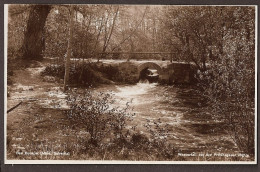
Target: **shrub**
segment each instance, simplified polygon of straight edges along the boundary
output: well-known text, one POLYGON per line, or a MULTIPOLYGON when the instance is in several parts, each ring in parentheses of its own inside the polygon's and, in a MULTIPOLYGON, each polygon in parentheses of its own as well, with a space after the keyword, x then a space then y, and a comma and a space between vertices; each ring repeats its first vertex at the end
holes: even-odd
POLYGON ((119 72, 118 68, 117 66, 107 65, 102 64, 100 65, 93 63, 92 62, 91 67, 93 70, 101 72, 107 79, 112 80, 114 81, 116 78, 119 72))
POLYGON ((69 92, 67 99, 67 102, 70 108, 66 113, 72 129, 89 133, 89 136, 84 138, 84 142, 77 142, 83 149, 79 153, 83 155, 85 154, 96 159, 122 159, 145 160, 170 160, 175 159, 176 151, 172 145, 166 142, 166 137, 167 125, 163 125, 159 120, 154 122, 155 125, 151 125, 147 126, 150 136, 141 133, 136 129, 131 130, 130 123, 133 119, 134 114, 130 113, 130 108, 127 102, 125 108, 120 109, 115 106, 115 102, 113 99, 113 95, 109 93, 95 93, 87 89, 85 90, 80 90, 74 89, 69 92))
MULTIPOLYGON (((128 68, 122 67, 123 65, 119 66, 115 65, 108 65, 101 63, 88 63, 82 62, 84 63, 80 63, 73 65, 71 65, 70 70, 70 78, 69 82, 71 85, 84 86, 96 85, 101 83, 102 84, 108 84, 113 82, 111 81, 122 83, 133 84, 137 82, 138 82, 138 80, 135 75, 136 75, 136 67, 132 67, 128 68)), ((42 75, 45 75, 57 77, 61 79, 63 79, 65 71, 64 63, 60 65, 48 65, 42 73, 42 75)))
POLYGON ((112 98, 111 94, 107 93, 102 93, 94 94, 87 90, 78 91, 72 90, 70 94, 67 99, 67 103, 70 105, 70 109, 67 113, 68 118, 73 126, 82 128, 90 134, 90 138, 89 142, 96 146, 106 137, 111 137, 108 139, 124 139, 128 133, 126 127, 126 122, 130 120, 134 114, 128 112, 129 108, 128 103, 125 108, 121 109, 113 107, 114 100, 112 98))
MULTIPOLYGON (((93 63, 78 63, 80 64, 72 65, 70 67, 70 78, 69 83, 72 85, 82 86, 86 86, 95 85, 99 83, 103 83, 107 84, 112 82, 108 79, 113 79, 114 76, 116 76, 116 69, 111 66, 98 66, 97 64, 93 63)), ((48 65, 45 69, 41 74, 44 75, 53 76, 62 79, 64 78, 65 69, 64 64, 60 64, 62 65, 48 65)))
POLYGON ((199 85, 202 89, 201 90, 202 94, 207 98, 209 105, 209 109, 216 120, 224 123, 223 127, 228 131, 239 148, 246 153, 250 154, 254 154, 255 146, 254 142, 255 134, 255 116, 254 112, 255 108, 255 43, 255 9, 250 7, 246 8, 236 7, 231 14, 231 25, 221 32, 226 35, 219 38, 221 47, 215 57, 209 57, 207 66, 207 70, 203 71, 198 74, 199 85))
POLYGON ((255 123, 254 104, 254 68, 252 66, 254 59, 247 58, 238 53, 231 58, 227 56, 222 57, 216 61, 212 62, 210 68, 205 72, 198 74, 200 82, 199 85, 202 89, 201 90, 202 95, 207 99, 208 107, 208 111, 212 112, 212 116, 216 121, 220 121, 224 123, 222 127, 226 129, 230 134, 240 150, 250 154, 254 154, 254 134, 255 129, 254 127, 255 123))
POLYGON ((64 77, 65 69, 64 65, 49 65, 43 70, 45 71, 42 71, 41 75, 54 76, 59 78, 63 78, 64 77))

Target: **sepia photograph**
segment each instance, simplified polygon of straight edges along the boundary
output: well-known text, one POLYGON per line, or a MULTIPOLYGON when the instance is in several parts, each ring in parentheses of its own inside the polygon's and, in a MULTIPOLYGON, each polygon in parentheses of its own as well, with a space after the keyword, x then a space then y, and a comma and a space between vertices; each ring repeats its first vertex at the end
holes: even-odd
POLYGON ((256 164, 257 158, 256 70, 257 47, 256 43, 257 17, 257 6, 219 5, 140 5, 96 4, 5 4, 5 113, 5 163, 10 164, 57 163, 94 164, 191 164, 256 164))

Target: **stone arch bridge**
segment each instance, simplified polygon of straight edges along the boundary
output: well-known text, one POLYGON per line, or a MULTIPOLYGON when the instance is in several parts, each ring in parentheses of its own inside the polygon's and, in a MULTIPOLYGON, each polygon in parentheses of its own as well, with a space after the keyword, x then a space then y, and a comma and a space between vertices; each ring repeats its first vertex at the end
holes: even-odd
POLYGON ((161 66, 157 64, 154 62, 146 62, 142 63, 137 66, 138 68, 137 67, 139 75, 141 71, 148 68, 152 69, 156 69, 159 75, 160 73, 161 75, 162 70, 161 66))
POLYGON ((169 84, 176 83, 180 84, 185 83, 191 83, 195 81, 194 76, 194 75, 196 71, 195 65, 187 63, 179 62, 159 61, 132 61, 130 62, 123 62, 119 64, 119 67, 124 70, 129 70, 133 77, 138 81, 140 76, 140 74, 143 70, 148 69, 155 69, 159 75, 159 82, 162 83, 169 84))

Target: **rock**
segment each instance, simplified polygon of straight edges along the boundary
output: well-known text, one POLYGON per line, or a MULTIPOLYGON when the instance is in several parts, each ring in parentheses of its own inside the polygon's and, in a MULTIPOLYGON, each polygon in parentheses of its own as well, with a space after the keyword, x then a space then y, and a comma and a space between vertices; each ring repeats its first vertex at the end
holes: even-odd
POLYGON ((44 81, 49 82, 55 82, 55 77, 49 76, 44 76, 43 79, 44 81))

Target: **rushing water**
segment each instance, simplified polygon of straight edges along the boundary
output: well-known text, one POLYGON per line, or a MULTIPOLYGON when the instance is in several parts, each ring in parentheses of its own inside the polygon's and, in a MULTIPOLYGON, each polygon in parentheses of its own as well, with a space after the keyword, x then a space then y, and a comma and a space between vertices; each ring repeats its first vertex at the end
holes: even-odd
POLYGON ((136 127, 140 132, 149 135, 149 132, 145 126, 149 125, 154 127, 156 122, 160 128, 164 133, 160 136, 166 137, 168 142, 172 143, 179 151, 186 152, 224 152, 233 152, 237 149, 228 135, 222 130, 218 126, 215 121, 211 119, 209 114, 201 112, 198 105, 199 96, 192 93, 195 91, 190 88, 181 88, 170 86, 163 86, 156 83, 151 83, 145 82, 143 83, 138 83, 134 85, 116 85, 111 88, 111 86, 104 86, 97 89, 97 91, 112 90, 118 105, 124 107, 128 101, 133 110, 136 115, 135 115, 131 125, 136 127))
POLYGON ((116 88, 118 91, 119 92, 115 92, 115 95, 119 101, 125 104, 125 102, 129 102, 134 106, 138 106, 145 103, 147 101, 149 101, 151 103, 153 101, 148 100, 147 97, 149 93, 157 91, 156 90, 157 83, 154 83, 150 84, 147 82, 143 82, 145 83, 137 83, 136 85, 132 86, 116 86, 116 88))

